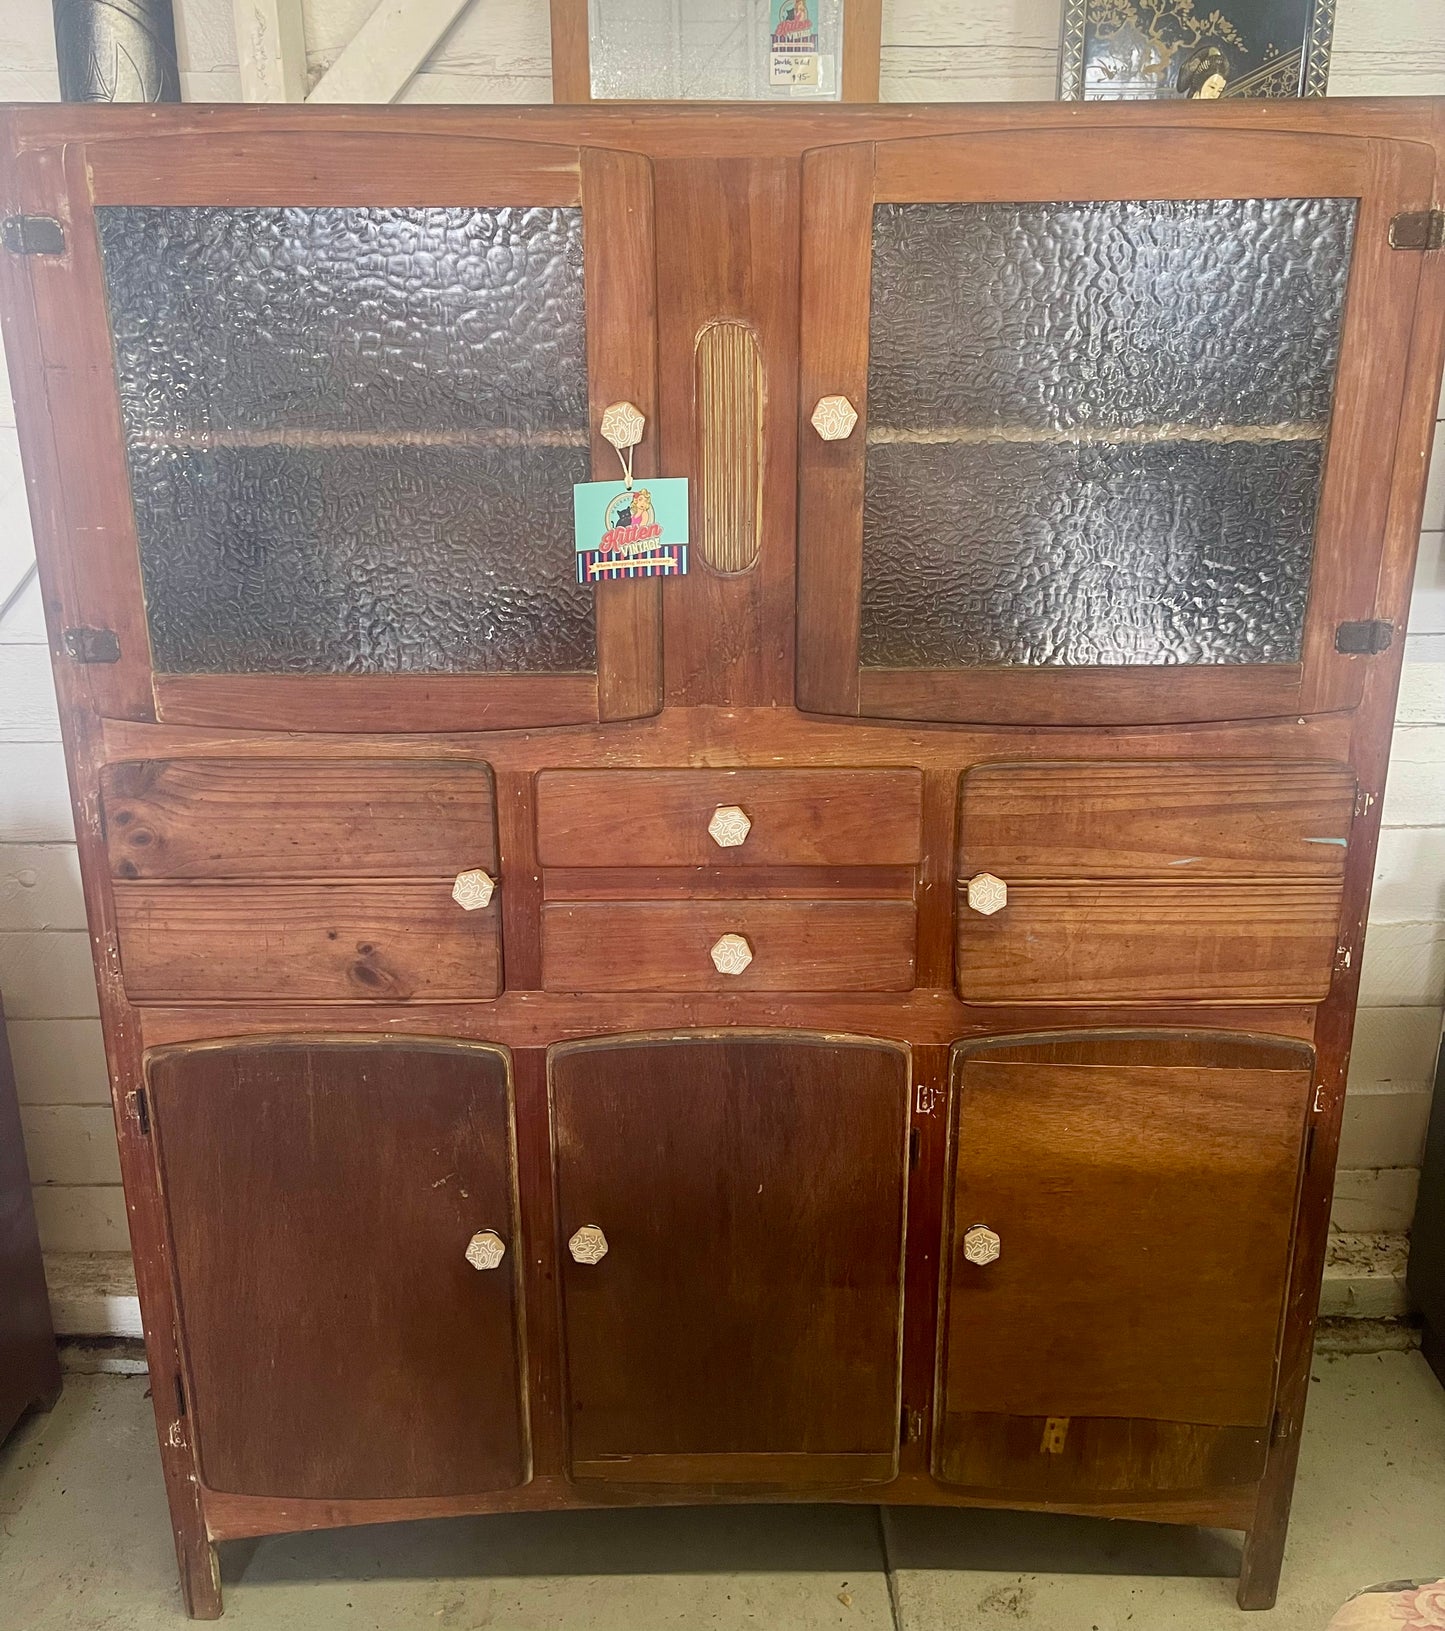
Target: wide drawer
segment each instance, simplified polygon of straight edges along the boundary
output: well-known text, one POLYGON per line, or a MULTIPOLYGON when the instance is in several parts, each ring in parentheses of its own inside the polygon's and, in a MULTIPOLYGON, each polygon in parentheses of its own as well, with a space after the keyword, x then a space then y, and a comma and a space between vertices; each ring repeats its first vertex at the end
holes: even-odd
MULTIPOLYGON (((914 865, 921 856, 922 774, 915 769, 684 770, 650 769, 617 771, 553 770, 537 777, 538 857, 544 866, 914 865), (748 820, 741 841, 720 842, 709 829, 718 810, 740 809, 748 820)), ((737 824, 722 835, 735 840, 742 827, 737 824)))
POLYGON ((1009 886, 1005 906, 988 916, 971 911, 963 888, 958 902, 957 984, 965 1002, 1315 1001, 1329 993, 1335 955, 1341 890, 1334 884, 1201 881, 1192 885, 1142 882, 1026 883, 1009 886))
POLYGON ((451 897, 451 880, 349 884, 118 882, 114 891, 124 987, 132 1000, 158 1002, 385 1002, 492 998, 502 989, 498 898, 483 910, 463 911, 451 897))
POLYGON ((1006 879, 1237 876, 1337 879, 1342 877, 1353 812, 1356 780, 1348 767, 1318 763, 1204 762, 1170 763, 995 764, 977 767, 963 776, 960 809, 960 867, 964 876, 985 870, 1006 879))
POLYGON ((556 992, 709 991, 905 991, 913 986, 916 933, 915 910, 911 901, 798 901, 714 900, 642 902, 560 901, 547 904, 542 913, 543 989, 556 992), (727 968, 744 961, 737 939, 746 943, 746 963, 735 972, 725 972, 714 962, 714 952, 727 968))
POLYGON ((285 761, 213 759, 129 762, 106 765, 100 775, 104 827, 112 872, 117 878, 398 877, 453 877, 463 869, 495 869, 497 856, 492 780, 485 765, 397 761, 285 761))

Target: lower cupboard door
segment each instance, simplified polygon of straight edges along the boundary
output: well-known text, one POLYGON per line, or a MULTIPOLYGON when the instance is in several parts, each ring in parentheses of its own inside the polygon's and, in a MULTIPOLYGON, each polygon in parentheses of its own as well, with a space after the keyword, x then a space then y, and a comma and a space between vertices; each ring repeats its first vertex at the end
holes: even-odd
POLYGON ((1304 1044, 1221 1033, 1062 1034, 959 1044, 952 1059, 952 1169, 945 1204, 944 1303, 934 1451, 934 1475, 952 1485, 1051 1498, 1168 1495, 1252 1482, 1262 1471, 1271 1416, 1314 1056, 1304 1044))
POLYGON ((515 1486, 529 1475, 520 1385, 518 1303, 521 1252, 517 1234, 509 1064, 502 1050, 467 1043, 315 1040, 180 1046, 149 1055, 147 1080, 177 1288, 193 1430, 204 1485, 227 1492, 285 1498, 378 1499, 465 1494, 515 1486))
POLYGON ((658 1486, 845 1487, 892 1478, 898 1453, 903 1230, 908 1168, 909 1066, 906 1051, 895 1045, 795 1035, 731 1033, 567 1044, 553 1049, 550 1064, 565 1342, 570 1471, 575 1479, 658 1486))

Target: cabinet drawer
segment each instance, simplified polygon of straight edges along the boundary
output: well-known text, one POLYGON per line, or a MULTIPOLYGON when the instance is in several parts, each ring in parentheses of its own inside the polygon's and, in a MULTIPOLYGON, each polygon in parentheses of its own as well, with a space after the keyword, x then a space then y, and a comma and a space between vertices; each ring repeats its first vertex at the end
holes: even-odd
POLYGON ((117 878, 391 877, 450 877, 467 868, 495 869, 497 857, 491 772, 483 765, 389 761, 310 762, 218 759, 133 762, 108 765, 101 772, 101 800, 111 872, 117 878))
POLYGON ((913 903, 900 901, 792 902, 741 900, 627 902, 553 902, 544 907, 542 917, 543 987, 554 992, 619 991, 905 991, 913 986, 916 931, 913 903), (738 973, 721 972, 713 961, 713 949, 728 935, 745 939, 750 960, 738 973))
POLYGON ((545 866, 696 865, 914 865, 921 856, 922 774, 916 770, 737 770, 545 771, 537 779, 538 858, 545 866), (723 846, 708 830, 717 809, 739 807, 750 823, 742 842, 723 846))
POLYGON ((127 993, 134 1001, 386 1002, 491 998, 501 991, 499 904, 464 912, 451 898, 451 880, 324 885, 256 885, 240 883, 117 883, 115 900, 123 979, 127 993))
POLYGON ((1275 878, 1341 878, 1353 813, 1356 783, 1349 768, 1327 764, 1195 763, 1154 764, 1004 764, 979 767, 964 775, 961 794, 960 853, 962 873, 993 872, 1004 879, 1240 875, 1275 878))
POLYGON ((1128 1001, 1170 1000, 1315 1001, 1327 995, 1332 977, 1341 894, 1339 886, 1325 883, 1205 883, 1190 885, 1151 883, 1026 883, 1009 886, 1006 905, 988 917, 971 910, 962 888, 958 905, 958 990, 965 1002, 1128 1001))

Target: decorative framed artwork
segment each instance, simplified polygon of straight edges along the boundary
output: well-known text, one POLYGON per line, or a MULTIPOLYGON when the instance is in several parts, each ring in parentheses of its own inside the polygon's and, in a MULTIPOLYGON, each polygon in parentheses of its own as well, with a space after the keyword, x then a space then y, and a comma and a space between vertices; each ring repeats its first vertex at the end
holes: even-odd
POLYGON ((554 102, 630 99, 665 100, 767 100, 876 101, 878 97, 882 0, 550 0, 554 102))
POLYGON ((1065 0, 1060 75, 1061 100, 1203 99, 1324 97, 1336 0, 1223 0, 1207 12, 1200 0, 1065 0))

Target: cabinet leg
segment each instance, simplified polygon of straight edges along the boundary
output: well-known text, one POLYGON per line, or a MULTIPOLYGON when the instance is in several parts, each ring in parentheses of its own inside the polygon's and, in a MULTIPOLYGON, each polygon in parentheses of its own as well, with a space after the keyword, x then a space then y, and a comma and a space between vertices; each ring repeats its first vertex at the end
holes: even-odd
POLYGON ((1443 1387, 1445 1385, 1445 1334, 1426 1318, 1423 1326, 1421 1346, 1424 1357, 1443 1387))
POLYGON ((1281 1514, 1258 1513, 1255 1527, 1247 1533, 1237 1592, 1238 1606, 1244 1610, 1267 1610, 1275 1605, 1281 1571, 1288 1521, 1288 1505, 1281 1514))
POLYGON ((222 1616, 223 1610, 219 1565, 215 1547, 204 1535, 193 1537, 182 1532, 177 1533, 177 1552, 181 1590, 187 1614, 191 1619, 216 1620, 222 1616))
POLYGON ((40 1379, 34 1406, 39 1411, 49 1413, 59 1400, 62 1392, 63 1378, 57 1352, 47 1364, 40 1379))

